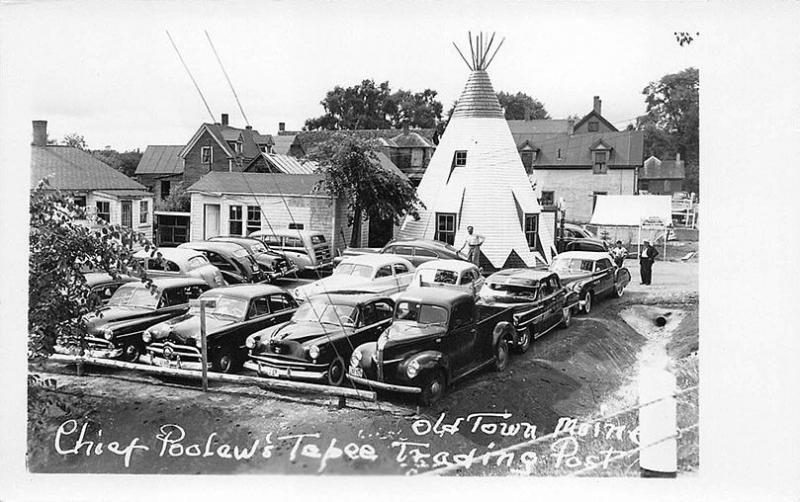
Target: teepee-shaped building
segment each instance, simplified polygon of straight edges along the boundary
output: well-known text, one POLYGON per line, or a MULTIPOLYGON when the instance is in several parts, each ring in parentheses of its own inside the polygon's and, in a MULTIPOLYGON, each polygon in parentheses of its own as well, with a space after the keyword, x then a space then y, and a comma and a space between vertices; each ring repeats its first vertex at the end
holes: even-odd
POLYGON ((491 58, 487 58, 494 37, 484 49, 482 35, 476 37, 474 47, 471 34, 472 65, 461 55, 471 72, 448 125, 417 189, 417 195, 425 206, 418 221, 409 216, 400 227, 399 237, 434 239, 453 244, 458 248, 467 239, 467 226, 473 226, 476 233, 486 237, 481 249, 481 265, 488 269, 531 266, 548 261, 551 242, 542 242, 539 230, 540 208, 486 69, 502 43, 497 48, 491 58))

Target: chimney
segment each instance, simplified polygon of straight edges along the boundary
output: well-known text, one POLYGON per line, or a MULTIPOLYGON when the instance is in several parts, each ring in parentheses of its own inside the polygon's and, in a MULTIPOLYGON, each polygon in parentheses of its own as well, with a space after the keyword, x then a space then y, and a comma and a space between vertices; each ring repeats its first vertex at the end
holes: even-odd
POLYGON ((250 125, 246 125, 245 129, 248 130, 252 130, 252 126, 250 125))
POLYGON ((403 133, 404 135, 408 135, 409 133, 409 125, 408 121, 405 121, 403 125, 403 133))
POLYGON ((676 157, 675 159, 676 163, 680 163, 681 161, 681 157, 679 152, 676 153, 676 157))
POLYGON ((280 132, 284 132, 285 130, 285 122, 279 122, 278 125, 278 131, 280 132))
POLYGON ((33 140, 31 144, 33 146, 47 146, 47 120, 32 120, 33 128, 33 140))
POLYGON ((598 114, 599 115, 601 115, 601 104, 602 104, 601 100, 599 96, 594 96, 593 107, 594 112, 598 114))
POLYGON ((229 122, 229 116, 227 113, 223 113, 222 115, 221 113, 221 124, 227 126, 229 122))

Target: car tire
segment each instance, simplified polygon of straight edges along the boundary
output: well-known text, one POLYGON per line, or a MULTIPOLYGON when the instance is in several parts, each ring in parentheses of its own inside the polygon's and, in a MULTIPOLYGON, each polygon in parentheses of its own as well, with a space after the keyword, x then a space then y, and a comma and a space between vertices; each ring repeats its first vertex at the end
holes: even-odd
POLYGON ((340 357, 336 357, 329 365, 326 374, 327 384, 333 386, 341 386, 345 379, 345 368, 344 361, 340 357))
POLYGON ((495 371, 502 372, 507 368, 509 360, 509 351, 508 340, 504 337, 497 342, 495 347, 494 354, 495 355, 493 368, 494 366, 495 371))
POLYGON ((512 350, 517 354, 522 354, 526 353, 529 349, 534 338, 530 328, 526 328, 518 338, 517 343, 513 344, 512 350))
POLYGON ((563 309, 562 310, 562 320, 560 324, 561 327, 565 329, 569 327, 571 324, 571 320, 572 312, 571 308, 565 308, 563 309))
POLYGON ((623 296, 624 292, 624 285, 620 282, 619 282, 615 284, 614 291, 614 297, 616 298, 620 298, 623 296))
POLYGON ((589 291, 586 291, 583 296, 583 301, 584 303, 581 309, 584 314, 590 314, 592 307, 593 294, 589 291))
POLYGON ((424 381, 419 400, 421 405, 426 406, 430 406, 436 403, 444 396, 446 389, 446 376, 443 370, 439 369, 435 369, 428 374, 424 381))
POLYGON ((213 357, 211 362, 212 364, 212 370, 219 373, 233 373, 236 368, 236 359, 233 353, 230 349, 220 349, 213 357))
POLYGON ((141 348, 135 344, 128 344, 123 347, 123 352, 121 356, 121 359, 126 362, 137 362, 141 354, 141 348))

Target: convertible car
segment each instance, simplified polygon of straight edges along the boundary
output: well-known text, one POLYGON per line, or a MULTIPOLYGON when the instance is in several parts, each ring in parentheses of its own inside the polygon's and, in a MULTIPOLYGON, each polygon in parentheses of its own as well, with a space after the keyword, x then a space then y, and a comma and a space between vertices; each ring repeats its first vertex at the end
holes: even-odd
POLYGON ((574 251, 569 251, 557 255, 549 267, 551 271, 556 273, 563 284, 578 294, 580 310, 587 314, 591 312, 594 301, 602 296, 611 295, 620 298, 631 279, 630 273, 625 267, 617 268, 608 253, 604 252, 574 251))

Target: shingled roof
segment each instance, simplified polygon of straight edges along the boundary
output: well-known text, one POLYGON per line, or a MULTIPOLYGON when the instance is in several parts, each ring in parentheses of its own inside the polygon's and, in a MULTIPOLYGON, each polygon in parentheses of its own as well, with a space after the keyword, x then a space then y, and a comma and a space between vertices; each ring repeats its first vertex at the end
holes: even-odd
MULTIPOLYGON (((404 131, 397 129, 364 129, 362 130, 336 130, 314 131, 304 131, 297 134, 294 138, 292 145, 297 153, 304 154, 309 154, 317 144, 322 143, 330 139, 333 135, 342 133, 351 134, 363 139, 377 139, 386 140, 387 145, 391 145, 391 141, 402 135, 404 131), (298 148, 301 152, 297 151, 298 148)), ((417 134, 432 145, 436 143, 438 139, 435 128, 428 128, 424 129, 413 129, 409 131, 417 134)))
POLYGON ((42 178, 49 177, 50 186, 57 189, 86 191, 91 190, 132 190, 145 191, 147 188, 94 157, 88 152, 73 147, 65 146, 49 145, 47 146, 32 146, 30 179, 31 186, 35 186, 42 178))
POLYGON ((476 70, 471 73, 457 103, 451 118, 460 117, 504 118, 503 112, 496 94, 493 89, 488 73, 484 70, 476 70))
POLYGON ((565 119, 538 119, 534 120, 509 120, 507 121, 512 134, 526 134, 549 133, 572 133, 573 129, 573 121, 565 119))
POLYGON ((539 151, 534 165, 534 169, 545 166, 550 167, 565 166, 563 167, 591 166, 593 162, 591 151, 593 146, 600 140, 612 149, 609 165, 642 166, 643 144, 643 133, 640 131, 590 133, 577 135, 559 134, 513 134, 514 140, 519 149, 526 141, 539 151), (559 149, 561 154, 559 158, 559 149))
POLYGON ((182 174, 184 170, 183 160, 179 155, 184 145, 148 145, 144 152, 135 172, 136 175, 147 175, 152 174, 163 175, 182 174))
MULTIPOLYGON (((236 194, 277 195, 281 194, 290 195, 309 195, 316 194, 317 183, 322 180, 323 176, 315 174, 282 174, 239 172, 220 172, 214 171, 205 175, 187 189, 188 192, 205 192, 225 194, 236 194)), ((325 195, 324 191, 318 195, 325 195)))

